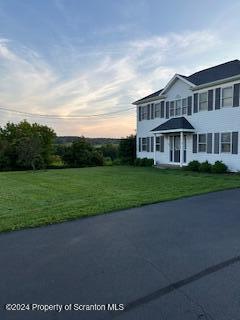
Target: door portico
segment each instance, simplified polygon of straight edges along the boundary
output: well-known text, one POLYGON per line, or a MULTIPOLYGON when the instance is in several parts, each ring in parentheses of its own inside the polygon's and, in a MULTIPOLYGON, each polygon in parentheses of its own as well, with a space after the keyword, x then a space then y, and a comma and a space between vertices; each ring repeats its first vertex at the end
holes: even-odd
POLYGON ((169 164, 176 164, 182 167, 187 161, 187 135, 191 134, 192 135, 195 131, 191 124, 183 117, 180 118, 173 118, 152 130, 154 137, 154 164, 156 165, 157 161, 156 160, 156 137, 160 136, 164 136, 164 140, 168 140, 169 150, 164 152, 169 152, 169 164))

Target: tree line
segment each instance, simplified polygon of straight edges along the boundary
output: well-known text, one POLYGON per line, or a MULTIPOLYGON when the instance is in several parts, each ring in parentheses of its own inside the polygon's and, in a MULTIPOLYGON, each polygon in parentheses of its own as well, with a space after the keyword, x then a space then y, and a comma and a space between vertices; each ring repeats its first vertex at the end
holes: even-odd
POLYGON ((8 122, 2 129, 0 126, 0 170, 23 170, 30 169, 34 170, 47 168, 68 167, 75 167, 98 166, 109 164, 133 164, 136 157, 136 137, 132 135, 120 140, 118 144, 112 144, 94 145, 87 139, 83 137, 76 138, 71 144, 56 144, 56 132, 47 126, 35 123, 31 124, 25 120, 17 124, 8 122))

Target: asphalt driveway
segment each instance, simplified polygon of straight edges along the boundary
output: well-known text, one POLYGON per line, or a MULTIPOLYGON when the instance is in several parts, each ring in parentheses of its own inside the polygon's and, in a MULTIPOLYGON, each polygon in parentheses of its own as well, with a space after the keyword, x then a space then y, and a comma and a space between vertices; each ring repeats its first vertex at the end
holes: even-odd
POLYGON ((146 206, 105 215, 45 227, 14 232, 0 235, 0 320, 19 319, 23 320, 34 319, 86 319, 173 320, 205 319, 236 320, 240 318, 240 190, 231 190, 146 206), (125 311, 91 311, 63 310, 59 312, 57 305, 67 308, 82 308, 83 304, 104 306, 108 304, 124 304, 125 311), (12 304, 9 308, 25 308, 29 304, 30 311, 6 311, 4 304, 12 304), (31 311, 35 308, 55 308, 55 311, 31 311), (24 304, 19 306, 13 304, 24 304))

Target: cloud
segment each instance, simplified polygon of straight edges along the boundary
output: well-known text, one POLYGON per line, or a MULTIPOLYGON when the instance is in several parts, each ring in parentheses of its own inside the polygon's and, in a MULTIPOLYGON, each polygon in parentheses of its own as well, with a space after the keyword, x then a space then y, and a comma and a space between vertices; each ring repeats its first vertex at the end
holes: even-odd
MULTIPOLYGON (((174 73, 193 73, 197 67, 195 61, 202 63, 201 55, 210 51, 221 45, 221 40, 215 32, 205 30, 196 32, 185 32, 177 34, 168 34, 164 36, 153 36, 132 41, 123 41, 113 46, 109 45, 93 47, 84 47, 81 43, 76 47, 71 43, 65 42, 64 45, 59 44, 56 56, 53 63, 36 51, 5 39, 0 39, 0 69, 1 73, 0 88, 0 105, 18 110, 30 112, 66 115, 105 113, 128 108, 134 100, 163 87, 174 73), (68 53, 71 52, 71 58, 67 61, 68 53)), ((58 134, 65 134, 93 136, 124 136, 135 131, 135 111, 131 111, 109 118, 85 120, 81 119, 75 120, 47 120, 36 118, 32 120, 51 125, 58 134)), ((1 126, 8 120, 19 121, 20 117, 6 112, 1 119, 1 126)), ((61 2, 57 1, 59 7, 61 10, 61 2)))

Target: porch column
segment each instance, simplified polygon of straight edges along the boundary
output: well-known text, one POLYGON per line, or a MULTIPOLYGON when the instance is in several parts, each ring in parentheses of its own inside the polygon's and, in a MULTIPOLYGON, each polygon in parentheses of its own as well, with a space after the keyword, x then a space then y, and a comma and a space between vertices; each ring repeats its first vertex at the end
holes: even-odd
POLYGON ((181 131, 180 134, 180 167, 184 166, 183 165, 183 148, 184 150, 183 141, 183 131, 181 131))
POLYGON ((154 165, 156 165, 156 135, 154 132, 154 165))

